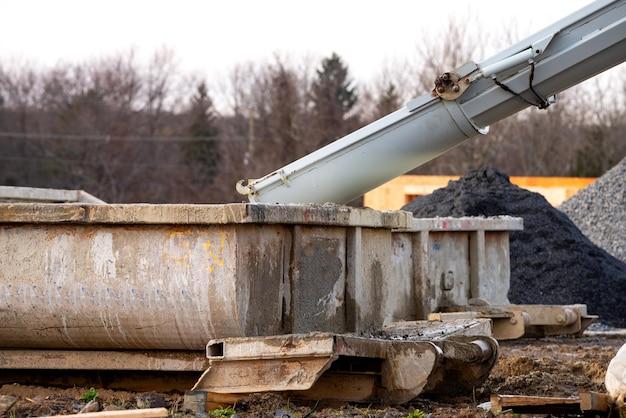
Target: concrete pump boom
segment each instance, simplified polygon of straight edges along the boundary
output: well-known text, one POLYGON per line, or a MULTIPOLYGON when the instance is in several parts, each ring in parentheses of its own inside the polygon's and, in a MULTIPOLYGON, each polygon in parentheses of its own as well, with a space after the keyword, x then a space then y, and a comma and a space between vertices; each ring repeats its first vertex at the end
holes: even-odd
POLYGON ((389 180, 431 160, 469 138, 487 133, 489 125, 533 105, 543 109, 554 102, 556 94, 626 60, 626 0, 598 0, 513 46, 478 64, 469 62, 453 72, 447 72, 436 78, 434 92, 412 100, 404 107, 352 133, 259 179, 239 181, 236 189, 254 202, 273 203, 346 203, 389 180))

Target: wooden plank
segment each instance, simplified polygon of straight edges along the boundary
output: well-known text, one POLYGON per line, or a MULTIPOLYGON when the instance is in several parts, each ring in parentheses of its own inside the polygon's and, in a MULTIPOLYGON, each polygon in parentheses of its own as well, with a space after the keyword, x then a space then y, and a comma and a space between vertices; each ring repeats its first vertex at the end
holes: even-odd
POLYGON ((580 413, 580 398, 549 397, 533 396, 511 395, 503 395, 493 394, 491 397, 491 412, 498 414, 504 411, 511 411, 514 413, 531 413, 542 414, 565 413, 580 413))
POLYGON ((586 412, 609 412, 611 408, 611 402, 610 398, 607 394, 594 392, 579 392, 580 402, 580 407, 581 411, 586 412))
POLYGON ((69 417, 74 416, 84 418, 104 418, 108 417, 123 418, 159 418, 168 416, 168 411, 164 408, 151 408, 149 409, 123 410, 115 411, 106 411, 80 414, 62 415, 49 416, 45 418, 52 418, 69 417))

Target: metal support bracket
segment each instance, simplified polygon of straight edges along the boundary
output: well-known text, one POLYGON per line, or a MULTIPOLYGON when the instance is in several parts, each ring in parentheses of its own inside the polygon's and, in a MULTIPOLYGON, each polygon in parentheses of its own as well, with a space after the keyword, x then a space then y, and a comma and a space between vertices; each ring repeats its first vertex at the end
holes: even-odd
POLYGON ((381 401, 395 405, 409 401, 424 392, 451 393, 470 390, 484 381, 497 359, 498 345, 492 337, 483 335, 453 336, 440 340, 367 338, 327 333, 312 333, 261 337, 229 338, 210 341, 206 350, 211 365, 194 386, 193 391, 207 391, 207 401, 214 403, 229 402, 256 392, 286 392, 291 396, 301 399, 349 401, 381 401))
POLYGON ((491 319, 493 336, 498 340, 511 340, 526 337, 538 337, 562 335, 580 336, 584 331, 598 316, 588 315, 586 305, 507 305, 495 306, 488 305, 484 306, 461 306, 445 308, 443 312, 429 314, 429 320, 441 320, 486 318, 491 319))

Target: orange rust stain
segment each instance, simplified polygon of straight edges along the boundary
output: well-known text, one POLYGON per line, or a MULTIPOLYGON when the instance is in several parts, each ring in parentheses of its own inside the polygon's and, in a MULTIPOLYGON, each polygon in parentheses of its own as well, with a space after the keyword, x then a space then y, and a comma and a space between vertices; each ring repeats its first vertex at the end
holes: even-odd
POLYGON ((184 265, 189 263, 191 251, 191 246, 190 239, 192 234, 190 232, 176 231, 171 231, 169 234, 169 241, 167 241, 164 251, 164 255, 168 261, 184 265))

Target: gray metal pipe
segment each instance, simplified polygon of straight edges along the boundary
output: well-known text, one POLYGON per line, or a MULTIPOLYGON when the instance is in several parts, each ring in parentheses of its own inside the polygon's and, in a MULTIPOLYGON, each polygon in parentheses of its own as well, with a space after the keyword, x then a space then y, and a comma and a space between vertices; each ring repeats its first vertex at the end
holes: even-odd
POLYGON ((456 86, 457 97, 430 95, 425 95, 412 101, 405 107, 259 179, 240 181, 236 189, 254 202, 273 203, 346 203, 391 179, 433 159, 469 138, 484 132, 488 125, 529 107, 528 101, 539 102, 531 91, 529 76, 531 61, 535 68, 533 84, 534 89, 547 98, 626 60, 626 0, 599 0, 479 64, 470 63, 457 70, 463 83, 463 91, 456 86), (490 77, 495 77, 524 99, 496 85, 490 77))
POLYGON ((281 202, 348 202, 380 184, 380 180, 396 176, 432 159, 469 138, 487 132, 472 125, 457 103, 444 101, 430 97, 426 97, 421 100, 395 112, 359 130, 337 142, 321 149, 258 181, 254 185, 256 192, 250 193, 250 200, 268 203, 281 202), (286 179, 283 173, 289 173, 286 179))

